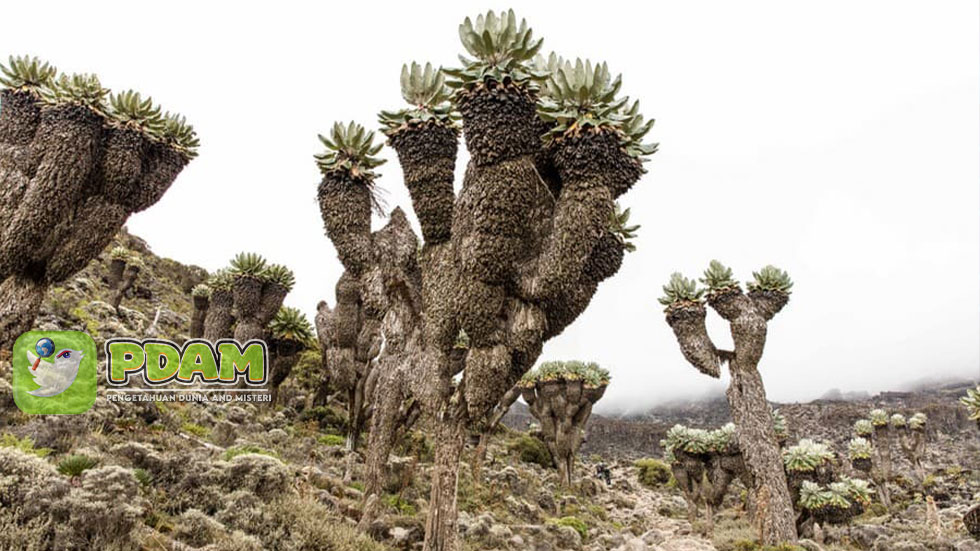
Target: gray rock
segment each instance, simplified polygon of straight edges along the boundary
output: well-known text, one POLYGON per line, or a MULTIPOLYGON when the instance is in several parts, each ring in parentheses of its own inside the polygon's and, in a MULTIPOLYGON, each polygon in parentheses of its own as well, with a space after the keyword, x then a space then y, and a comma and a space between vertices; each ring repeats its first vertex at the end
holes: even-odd
POLYGON ((556 542, 559 547, 563 549, 577 549, 581 548, 582 542, 582 538, 578 531, 569 526, 558 526, 556 532, 556 542))

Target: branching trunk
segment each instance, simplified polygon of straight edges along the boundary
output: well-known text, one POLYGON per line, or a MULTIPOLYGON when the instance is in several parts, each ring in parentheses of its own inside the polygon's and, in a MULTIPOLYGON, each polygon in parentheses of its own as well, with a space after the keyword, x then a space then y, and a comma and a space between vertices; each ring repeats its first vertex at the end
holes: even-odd
POLYGON ((37 307, 28 308, 47 286, 67 279, 83 268, 105 248, 131 214, 149 207, 159 199, 190 159, 171 145, 156 142, 140 131, 108 125, 102 114, 77 103, 43 105, 34 91, 6 89, 2 91, 0 115, 0 218, 5 222, 0 229, 0 278, 11 301, 0 303, 0 346, 32 326, 37 307), (44 205, 43 215, 39 214, 37 205, 44 205))
POLYGON ((757 368, 764 349, 768 322, 788 302, 788 295, 774 291, 754 291, 745 296, 737 287, 709 294, 708 303, 721 317, 729 322, 735 347, 734 352, 719 351, 712 343, 705 328, 703 304, 695 302, 675 302, 667 308, 667 316, 685 356, 694 367, 707 374, 717 377, 717 367, 728 361, 731 379, 727 395, 746 467, 753 482, 759 508, 757 517, 764 545, 775 545, 781 542, 795 541, 797 537, 793 507, 770 409, 762 379, 757 368))
POLYGON ((891 428, 887 425, 875 426, 873 435, 875 452, 877 460, 872 470, 872 476, 881 502, 886 508, 891 509, 891 498, 888 484, 892 477, 891 428))

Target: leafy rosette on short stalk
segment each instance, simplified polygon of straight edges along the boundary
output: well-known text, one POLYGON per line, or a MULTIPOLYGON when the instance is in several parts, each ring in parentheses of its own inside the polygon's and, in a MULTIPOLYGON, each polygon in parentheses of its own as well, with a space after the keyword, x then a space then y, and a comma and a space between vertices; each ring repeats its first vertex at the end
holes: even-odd
POLYGON ((523 18, 518 22, 513 10, 498 14, 491 10, 485 15, 477 15, 475 22, 467 17, 459 27, 459 36, 464 47, 472 59, 459 55, 462 67, 443 70, 452 79, 446 83, 451 87, 469 91, 489 81, 493 81, 505 85, 523 86, 545 77, 531 68, 528 63, 540 50, 543 39, 534 40, 532 30, 523 18))
POLYGON ((221 291, 231 291, 234 281, 234 279, 231 273, 228 269, 221 269, 216 271, 213 275, 209 277, 206 283, 212 290, 221 291))
POLYGON ((712 260, 709 265, 700 281, 707 287, 709 294, 716 294, 725 292, 730 290, 739 289, 739 282, 734 278, 731 268, 727 267, 717 260, 712 260))
POLYGON ((384 133, 389 136, 399 130, 409 126, 432 122, 455 128, 453 107, 450 102, 451 91, 445 83, 445 76, 442 68, 434 68, 430 62, 423 67, 415 61, 410 64, 403 65, 400 80, 402 97, 412 107, 394 111, 380 111, 378 121, 382 124, 384 133))
POLYGON ((108 114, 111 120, 123 127, 131 128, 145 133, 152 138, 161 138, 164 125, 164 119, 160 107, 154 104, 151 97, 143 98, 137 91, 129 90, 118 94, 112 93, 109 97, 108 114))
POLYGON ((267 262, 265 258, 256 253, 241 252, 236 255, 230 263, 230 273, 234 276, 244 276, 256 278, 260 278, 266 268, 267 262))
POLYGON ((41 97, 47 104, 73 103, 87 107, 104 116, 107 110, 106 99, 109 93, 109 89, 103 88, 97 76, 93 74, 78 74, 64 75, 52 80, 49 86, 40 90, 41 97))
POLYGON ((889 423, 889 418, 888 414, 885 410, 881 409, 874 409, 869 412, 869 419, 874 428, 880 428, 887 427, 889 423))
POLYGON ((870 459, 872 455, 873 449, 871 443, 865 438, 861 437, 857 437, 850 440, 848 446, 848 453, 851 460, 860 459, 870 459))
POLYGON ((912 430, 923 430, 928 420, 927 415, 921 412, 917 412, 908 419, 908 427, 912 430))
POLYGON ((773 427, 778 441, 782 444, 788 437, 788 426, 786 418, 777 408, 772 411, 773 423, 773 427))
POLYGON ((657 300, 663 305, 669 307, 686 303, 700 304, 704 293, 704 289, 698 288, 696 281, 685 277, 679 272, 675 272, 671 276, 669 283, 663 287, 664 295, 657 300))
POLYGON ((816 442, 810 439, 801 439, 797 445, 786 448, 783 452, 784 465, 788 471, 799 472, 812 472, 822 465, 833 462, 835 457, 828 445, 816 442))
POLYGON ((758 272, 753 272, 754 281, 748 283, 749 292, 756 292, 773 291, 782 293, 788 295, 793 284, 787 272, 768 264, 758 272))
POLYGON ((163 142, 171 146, 189 159, 196 158, 200 141, 192 125, 188 124, 184 116, 168 112, 163 114, 163 122, 160 132, 160 136, 163 142))
POLYGON ((320 141, 325 147, 325 151, 314 156, 318 166, 325 176, 338 173, 349 178, 353 182, 366 186, 371 193, 371 205, 378 214, 383 214, 383 208, 374 182, 378 176, 373 170, 387 161, 377 156, 383 147, 383 143, 374 143, 375 133, 352 121, 345 126, 338 122, 334 123, 329 137, 318 135, 320 141))
POLYGON ((281 307, 269 325, 270 332, 275 339, 292 341, 307 346, 312 346, 314 339, 314 331, 311 324, 303 313, 299 309, 291 307, 281 307))
POLYGON ((907 424, 907 421, 904 415, 896 413, 890 417, 890 424, 892 427, 897 429, 902 428, 906 428, 907 424))
POLYGON ((980 425, 980 384, 974 389, 968 389, 966 395, 960 398, 960 403, 967 407, 970 415, 970 419, 977 421, 978 425, 980 425))
POLYGON ((38 94, 51 88, 57 74, 57 68, 35 57, 23 56, 10 56, 8 65, 0 64, 0 83, 3 87, 18 91, 26 91, 38 94))
POLYGON ((854 431, 857 436, 862 437, 867 437, 872 435, 874 431, 874 427, 872 423, 869 419, 860 419, 855 422, 854 427, 854 431))
POLYGON ((291 291, 295 284, 296 279, 293 271, 285 266, 278 264, 271 264, 262 273, 262 278, 269 283, 283 287, 287 292, 291 291))
POLYGON ((201 283, 192 288, 191 293, 192 297, 196 298, 199 297, 209 297, 211 293, 211 289, 206 283, 201 283))

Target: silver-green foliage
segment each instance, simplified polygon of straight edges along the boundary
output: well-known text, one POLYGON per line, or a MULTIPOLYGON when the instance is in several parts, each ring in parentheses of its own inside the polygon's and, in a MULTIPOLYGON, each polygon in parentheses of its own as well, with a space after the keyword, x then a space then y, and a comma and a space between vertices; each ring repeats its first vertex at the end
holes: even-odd
POLYGON ((663 287, 664 296, 658 299, 661 304, 667 306, 682 302, 700 302, 704 293, 704 289, 699 289, 695 280, 686 278, 680 272, 676 272, 671 275, 669 283, 663 287))
POLYGON ((974 389, 968 389, 967 394, 960 398, 960 402, 968 408, 971 420, 980 420, 980 384, 974 389))
POLYGON ((789 278, 788 273, 771 265, 767 265, 758 272, 753 272, 754 281, 748 284, 749 291, 774 291, 789 294, 793 284, 792 280, 789 278))
POLYGON ((857 437, 850 440, 848 446, 848 451, 850 459, 867 459, 871 458, 873 450, 871 443, 865 438, 861 437, 857 437))
POLYGON ((834 455, 827 444, 816 442, 810 439, 801 439, 797 445, 786 448, 783 452, 784 465, 788 471, 805 472, 812 472, 822 465, 830 463, 834 461, 834 455))
POLYGON ((738 288, 739 282, 734 278, 731 268, 727 267, 717 260, 711 260, 700 281, 707 287, 710 292, 714 292, 734 288, 738 288))
POLYGON ((35 57, 23 56, 10 56, 8 65, 0 64, 0 84, 7 88, 35 90, 50 87, 57 73, 57 68, 35 57))
POLYGON ((374 132, 366 130, 363 126, 352 121, 346 127, 338 122, 334 123, 329 138, 319 134, 319 139, 326 148, 324 152, 315 155, 315 160, 322 173, 326 174, 335 171, 342 171, 348 173, 353 180, 371 183, 378 176, 373 170, 387 161, 377 157, 383 146, 383 142, 374 143, 374 132))
POLYGON ((426 63, 424 67, 415 61, 410 64, 403 65, 400 78, 402 98, 413 107, 396 111, 380 111, 379 121, 389 133, 410 124, 432 121, 437 121, 444 124, 452 124, 454 115, 450 101, 451 91, 446 84, 444 72, 441 68, 434 68, 431 63, 426 63))
POLYGON ((636 246, 631 242, 637 235, 640 225, 629 225, 630 213, 630 208, 621 211, 618 202, 615 205, 614 211, 610 214, 609 229, 627 252, 632 252, 636 250, 636 246))
POLYGON ((474 21, 467 17, 459 27, 459 36, 465 49, 474 59, 460 56, 462 67, 444 70, 452 79, 447 84, 453 88, 470 89, 489 80, 505 83, 509 80, 516 84, 521 84, 540 79, 544 77, 531 69, 528 62, 537 54, 543 43, 542 39, 534 40, 532 30, 523 18, 518 22, 513 9, 499 14, 491 10, 484 15, 478 15, 474 21))
POLYGON ((855 422, 854 427, 854 431, 857 436, 861 437, 868 436, 872 435, 874 431, 874 427, 872 423, 869 419, 860 419, 855 422))

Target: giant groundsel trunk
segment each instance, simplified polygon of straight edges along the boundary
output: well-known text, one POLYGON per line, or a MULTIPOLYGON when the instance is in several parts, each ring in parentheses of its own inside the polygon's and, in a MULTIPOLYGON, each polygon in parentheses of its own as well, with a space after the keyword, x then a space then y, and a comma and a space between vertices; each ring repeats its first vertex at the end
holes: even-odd
POLYGON ((710 339, 705 323, 704 290, 698 289, 695 282, 676 273, 664 288, 667 322, 672 327, 685 358, 698 370, 713 377, 719 377, 721 364, 728 363, 731 379, 727 395, 737 433, 737 438, 758 506, 757 518, 764 543, 770 546, 797 538, 793 508, 770 406, 767 400, 761 375, 758 370, 767 335, 768 323, 788 302, 791 283, 786 273, 769 266, 755 274, 755 281, 749 284, 750 293, 745 294, 731 275, 731 271, 713 260, 702 281, 708 286, 707 304, 729 323, 735 347, 733 351, 718 350, 710 339))
POLYGON ((0 347, 7 348, 20 333, 30 329, 46 289, 80 271, 108 245, 130 214, 144 210, 158 200, 193 156, 198 140, 180 116, 162 115, 159 107, 131 92, 110 96, 93 75, 56 76, 56 69, 31 58, 11 58, 9 67, 4 67, 0 82, 5 87, 0 94, 0 219, 5 220, 0 230, 0 347))

